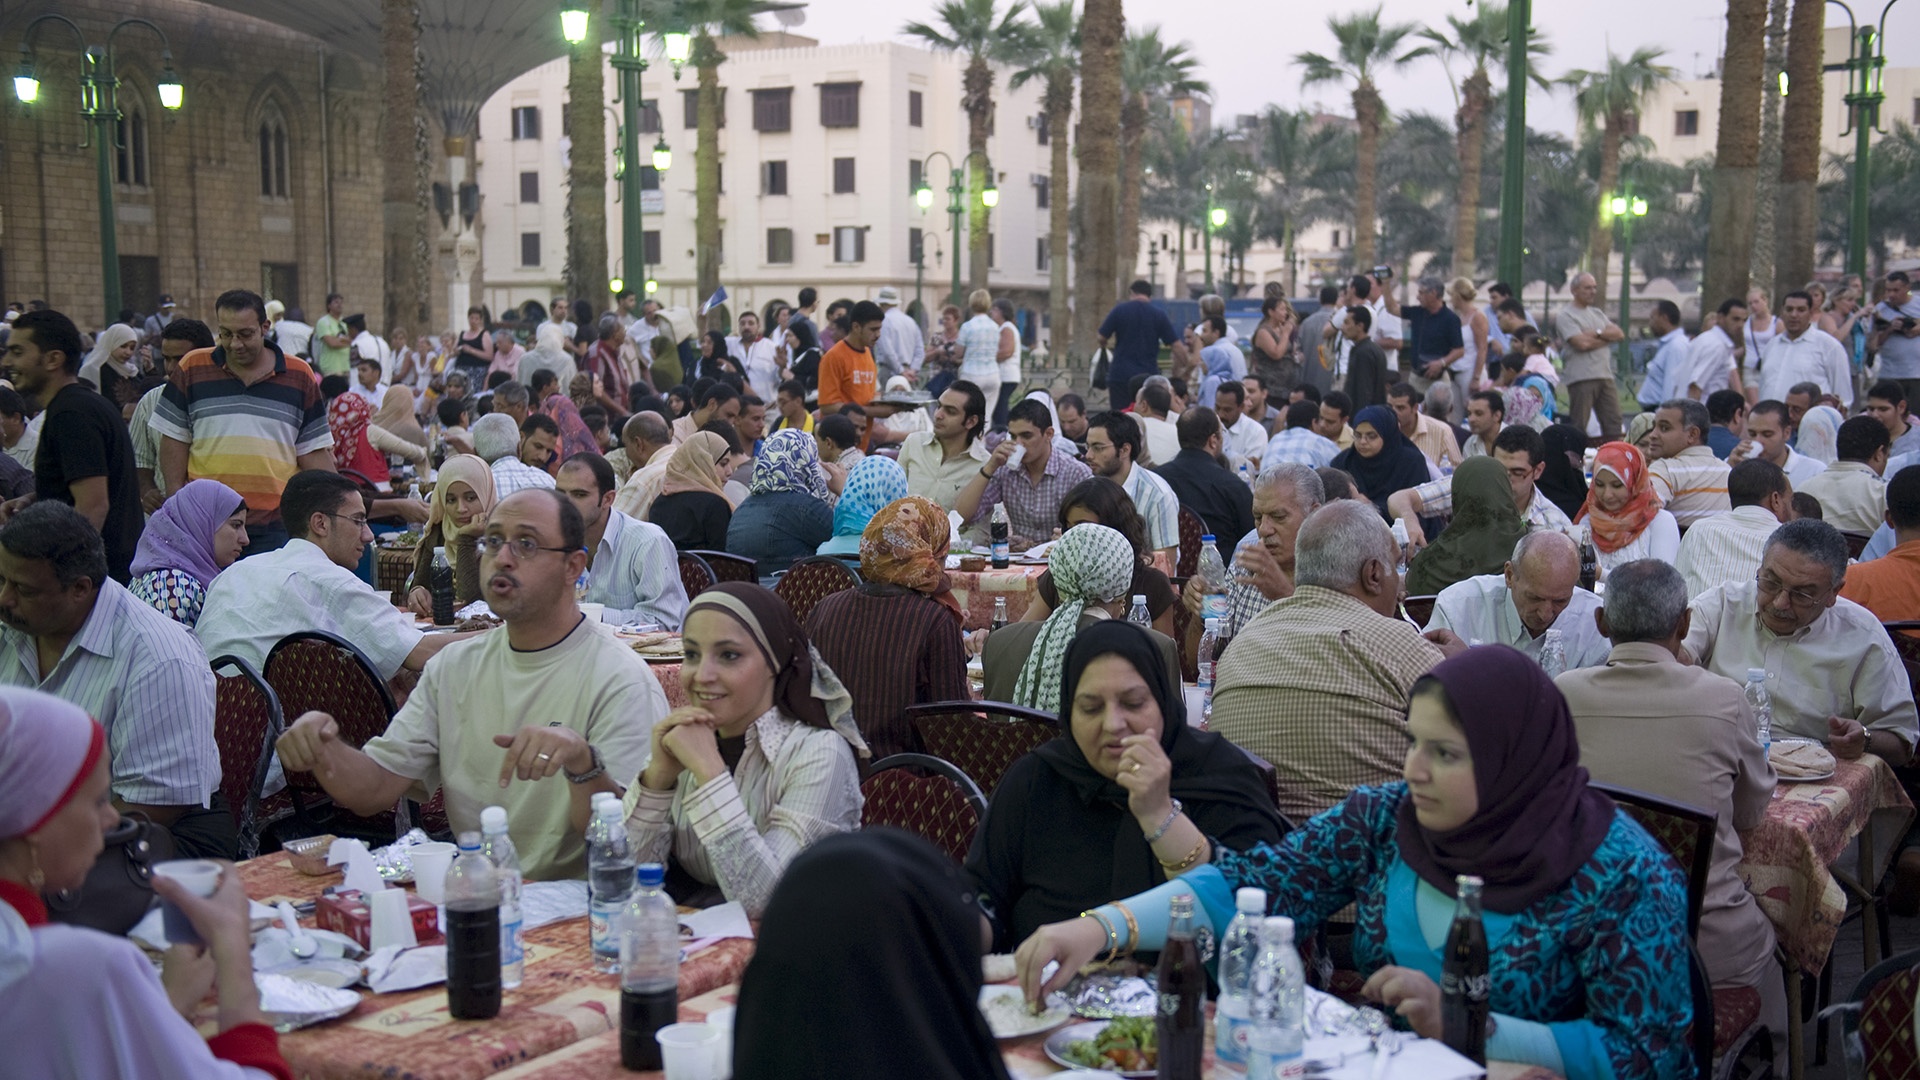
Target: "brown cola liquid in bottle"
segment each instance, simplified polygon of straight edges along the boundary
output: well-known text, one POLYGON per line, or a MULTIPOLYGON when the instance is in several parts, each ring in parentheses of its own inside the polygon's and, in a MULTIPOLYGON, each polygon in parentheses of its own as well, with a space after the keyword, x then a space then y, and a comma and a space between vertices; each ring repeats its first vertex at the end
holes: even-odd
POLYGON ((1206 974, 1192 927, 1193 896, 1181 893, 1170 900, 1171 919, 1167 941, 1161 952, 1157 970, 1158 1005, 1156 1023, 1159 1080, 1201 1080, 1205 1034, 1206 974))
POLYGON ((1480 1065, 1485 1066, 1490 986, 1488 946, 1481 911, 1482 879, 1471 874, 1456 877, 1457 905, 1443 954, 1442 1001, 1443 1041, 1448 1047, 1480 1065))

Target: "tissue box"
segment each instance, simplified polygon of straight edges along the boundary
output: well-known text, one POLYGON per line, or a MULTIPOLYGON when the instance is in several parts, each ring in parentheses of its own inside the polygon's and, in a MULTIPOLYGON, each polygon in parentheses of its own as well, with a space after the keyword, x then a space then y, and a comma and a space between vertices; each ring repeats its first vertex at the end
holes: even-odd
MULTIPOLYGON (((323 895, 317 900, 315 918, 317 927, 350 937, 364 948, 370 947, 370 908, 358 890, 341 890, 323 895)), ((441 944, 444 939, 439 927, 437 907, 412 893, 408 893, 408 906, 418 945, 441 944)))

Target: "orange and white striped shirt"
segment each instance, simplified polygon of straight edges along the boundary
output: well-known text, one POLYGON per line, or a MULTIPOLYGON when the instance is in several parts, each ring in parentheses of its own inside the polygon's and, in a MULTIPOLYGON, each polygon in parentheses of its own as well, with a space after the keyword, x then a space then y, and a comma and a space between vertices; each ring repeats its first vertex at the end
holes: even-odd
POLYGON ((1652 488, 1682 528, 1706 517, 1731 510, 1728 492, 1729 465, 1715 456, 1708 446, 1692 446, 1675 455, 1652 462, 1648 470, 1652 488))

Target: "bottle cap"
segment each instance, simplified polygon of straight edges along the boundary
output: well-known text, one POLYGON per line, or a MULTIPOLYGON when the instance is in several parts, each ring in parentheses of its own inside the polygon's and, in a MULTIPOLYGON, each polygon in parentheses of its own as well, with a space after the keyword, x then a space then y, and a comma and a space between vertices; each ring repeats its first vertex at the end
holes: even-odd
POLYGON ((1204 543, 1211 543, 1215 542, 1215 537, 1212 533, 1202 534, 1201 541, 1204 543))
POLYGON ((1133 594, 1131 598, 1132 605, 1144 605, 1146 602, 1146 598, 1144 594, 1133 594))
POLYGON ((1747 671, 1747 681, 1752 682, 1758 681, 1764 682, 1768 672, 1763 668, 1749 668, 1747 671))
POLYGON ((490 833, 506 831, 507 826, 507 816, 504 807, 490 806, 483 809, 481 816, 482 831, 490 833))
POLYGON ((1204 621, 1204 627, 1207 632, 1216 632, 1219 627, 1220 619, 1216 616, 1209 616, 1204 621))
POLYGON ((480 849, 481 839, 479 833, 471 831, 459 833, 457 839, 458 848, 463 852, 476 852, 480 849))
POLYGON ((637 884, 644 887, 655 888, 661 887, 664 883, 664 867, 658 863, 644 863, 637 865, 635 873, 637 884))
POLYGON ((1263 889, 1252 887, 1244 887, 1237 890, 1235 894, 1236 906, 1237 911, 1248 914, 1258 914, 1264 910, 1266 905, 1266 894, 1263 889))
POLYGON ((432 556, 436 559, 444 559, 446 556, 446 548, 442 545, 436 545, 432 556))
POLYGON ((1290 917, 1280 916, 1267 917, 1262 926, 1262 946, 1270 944, 1292 944, 1295 931, 1294 922, 1290 917))
POLYGON ((593 807, 596 817, 605 821, 618 822, 622 815, 622 806, 617 796, 596 801, 593 807))
POLYGON ((1461 893, 1470 892, 1477 893, 1481 891, 1483 886, 1483 880, 1479 876, 1467 874, 1456 875, 1456 890, 1461 893))

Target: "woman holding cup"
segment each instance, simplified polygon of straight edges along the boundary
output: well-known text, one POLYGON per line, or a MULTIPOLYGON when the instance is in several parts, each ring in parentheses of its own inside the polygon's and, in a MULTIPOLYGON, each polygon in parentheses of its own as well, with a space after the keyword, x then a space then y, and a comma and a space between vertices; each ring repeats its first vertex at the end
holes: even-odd
POLYGON ((206 945, 174 945, 159 976, 132 942, 94 930, 49 923, 41 894, 80 887, 103 847, 103 832, 119 819, 111 801, 109 764, 103 729, 81 710, 50 695, 22 688, 0 688, 0 1040, 17 1075, 162 1078, 293 1078, 259 1003, 252 971, 247 897, 227 863, 211 896, 197 896, 157 869, 155 891, 183 914, 206 945), (211 988, 218 992, 218 1035, 203 1040, 188 1018, 211 988))

